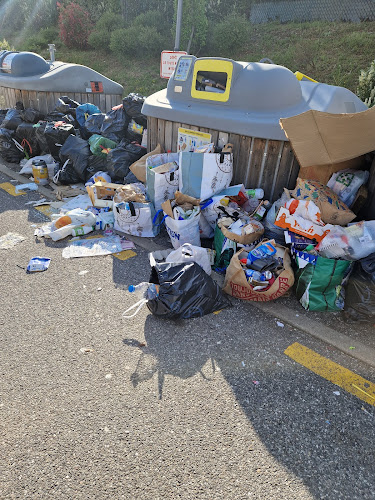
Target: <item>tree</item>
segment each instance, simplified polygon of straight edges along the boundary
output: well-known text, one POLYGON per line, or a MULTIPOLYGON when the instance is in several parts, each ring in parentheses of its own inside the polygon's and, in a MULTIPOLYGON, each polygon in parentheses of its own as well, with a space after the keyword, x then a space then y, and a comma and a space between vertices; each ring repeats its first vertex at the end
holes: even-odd
MULTIPOLYGON (((197 54, 201 48, 205 46, 207 37, 208 23, 206 12, 206 0, 183 0, 183 8, 180 46, 181 50, 185 50, 188 46, 189 40, 193 31, 193 38, 190 52, 197 54)), ((174 0, 174 13, 173 34, 175 33, 176 27, 177 5, 177 0, 174 0)))

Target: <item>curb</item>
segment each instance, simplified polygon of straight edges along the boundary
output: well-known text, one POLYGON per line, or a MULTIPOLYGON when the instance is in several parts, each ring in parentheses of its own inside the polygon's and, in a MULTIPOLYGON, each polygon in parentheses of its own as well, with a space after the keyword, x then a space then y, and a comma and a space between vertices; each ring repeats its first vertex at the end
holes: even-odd
POLYGON ((270 314, 284 321, 290 325, 338 349, 348 355, 375 368, 375 349, 369 347, 364 344, 349 337, 321 323, 303 316, 296 317, 295 311, 283 306, 271 302, 263 303, 259 303, 253 302, 252 304, 260 310, 268 314, 270 314))
MULTIPOLYGON (((26 184, 31 182, 29 179, 22 175, 14 171, 5 165, 1 163, 0 164, 0 172, 15 180, 16 180, 21 183, 26 184)), ((51 191, 43 186, 38 186, 38 192, 44 196, 45 197, 53 201, 57 201, 56 197, 55 197, 51 191)))

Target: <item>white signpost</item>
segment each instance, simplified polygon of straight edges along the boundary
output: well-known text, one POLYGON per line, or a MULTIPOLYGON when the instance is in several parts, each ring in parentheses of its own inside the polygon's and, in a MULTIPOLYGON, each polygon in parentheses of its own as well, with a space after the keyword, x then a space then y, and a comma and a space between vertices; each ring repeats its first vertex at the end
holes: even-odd
POLYGON ((172 75, 176 67, 177 63, 179 59, 182 55, 187 55, 187 52, 183 51, 161 51, 160 76, 162 78, 169 79, 172 75))

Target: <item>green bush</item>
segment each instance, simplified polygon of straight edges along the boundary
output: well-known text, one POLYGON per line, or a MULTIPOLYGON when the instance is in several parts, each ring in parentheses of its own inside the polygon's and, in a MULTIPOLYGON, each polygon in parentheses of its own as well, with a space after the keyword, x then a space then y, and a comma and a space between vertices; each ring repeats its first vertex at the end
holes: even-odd
POLYGON ((368 107, 374 106, 375 102, 375 61, 372 61, 369 68, 366 70, 361 70, 359 78, 358 88, 357 89, 357 94, 360 99, 365 102, 368 107))
POLYGON ((4 38, 2 41, 0 38, 0 50, 4 50, 11 51, 15 49, 13 48, 12 48, 8 41, 4 38))
POLYGON ((215 25, 212 31, 212 38, 210 41, 210 45, 215 51, 216 55, 223 55, 231 57, 233 53, 245 45, 246 47, 250 32, 250 24, 244 16, 230 15, 226 19, 215 25))
POLYGON ((134 57, 156 56, 163 49, 164 41, 163 37, 154 27, 138 26, 130 26, 132 27, 115 30, 111 35, 110 50, 119 57, 127 56, 134 57))
POLYGON ((124 23, 122 18, 118 15, 110 12, 104 14, 100 18, 96 24, 93 32, 89 36, 88 41, 89 45, 97 50, 109 51, 109 47, 111 35, 112 32, 123 27, 124 23))
POLYGON ((19 48, 19 50, 41 53, 44 52, 48 52, 48 44, 54 43, 57 47, 61 45, 57 28, 53 27, 48 27, 40 30, 39 32, 28 37, 22 43, 19 48))
POLYGON ((159 11, 154 10, 150 10, 137 16, 132 23, 133 26, 143 26, 152 27, 156 29, 161 34, 169 29, 165 16, 159 11))

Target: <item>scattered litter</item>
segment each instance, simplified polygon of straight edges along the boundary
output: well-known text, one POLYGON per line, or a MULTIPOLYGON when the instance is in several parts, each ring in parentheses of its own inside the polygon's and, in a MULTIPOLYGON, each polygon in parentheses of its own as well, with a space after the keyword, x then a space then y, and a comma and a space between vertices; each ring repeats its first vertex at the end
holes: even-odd
POLYGON ((212 313, 216 315, 222 312, 222 310, 217 310, 219 311, 215 311, 212 313))
POLYGON ((242 366, 245 367, 245 364, 243 360, 242 362, 242 366))
POLYGON ((261 383, 258 381, 254 380, 252 381, 254 385, 258 385, 261 383))
POLYGON ((60 207, 60 210, 66 212, 64 211, 69 211, 78 208, 85 210, 90 206, 92 205, 89 196, 86 194, 81 194, 77 196, 76 196, 68 201, 63 203, 60 207))
POLYGON ((42 272, 47 270, 50 264, 51 258, 35 257, 29 261, 26 271, 27 273, 38 272, 42 272))
POLYGON ((12 248, 18 244, 19 243, 25 240, 25 237, 22 236, 16 233, 14 233, 8 232, 8 233, 0 237, 0 249, 4 249, 6 250, 12 248))
POLYGON ((340 391, 333 391, 333 394, 337 396, 340 396, 341 395, 340 391))
POLYGON ((29 201, 24 204, 27 205, 33 205, 35 207, 44 205, 48 205, 51 203, 47 201, 46 198, 44 198, 38 201, 29 201))
POLYGON ((110 431, 110 429, 106 426, 105 425, 104 430, 105 433, 109 433, 110 431))
POLYGON ((373 417, 374 415, 368 411, 362 406, 361 409, 367 414, 373 417))
POLYGON ((328 420, 326 420, 326 424, 330 424, 330 421, 328 420))
POLYGON ((102 291, 102 287, 98 287, 97 290, 98 291, 102 291))
POLYGON ((350 347, 348 348, 352 350, 356 348, 354 346, 350 346, 350 347))
POLYGON ((85 353, 83 354, 87 354, 94 351, 93 350, 92 348, 88 348, 82 347, 84 348, 80 348, 80 352, 85 353))
POLYGON ((78 275, 82 276, 88 273, 90 271, 86 270, 83 270, 79 272, 78 275))
POLYGON ((112 379, 112 375, 113 374, 109 373, 105 375, 105 378, 108 379, 112 379))
POLYGON ((281 322, 277 321, 276 323, 278 327, 279 327, 283 328, 284 326, 285 325, 281 322))
POLYGON ((296 317, 299 317, 299 314, 296 314, 296 317))
POLYGON ((217 341, 217 343, 219 346, 222 342, 221 341, 217 341))
POLYGON ((123 250, 120 236, 110 236, 105 238, 83 239, 70 243, 70 245, 63 249, 62 254, 63 258, 68 258, 87 257, 105 255, 121 252, 123 250))
POLYGON ((16 193, 18 193, 20 191, 28 190, 32 191, 36 191, 38 190, 38 186, 36 183, 32 182, 30 183, 17 185, 15 188, 16 193))

